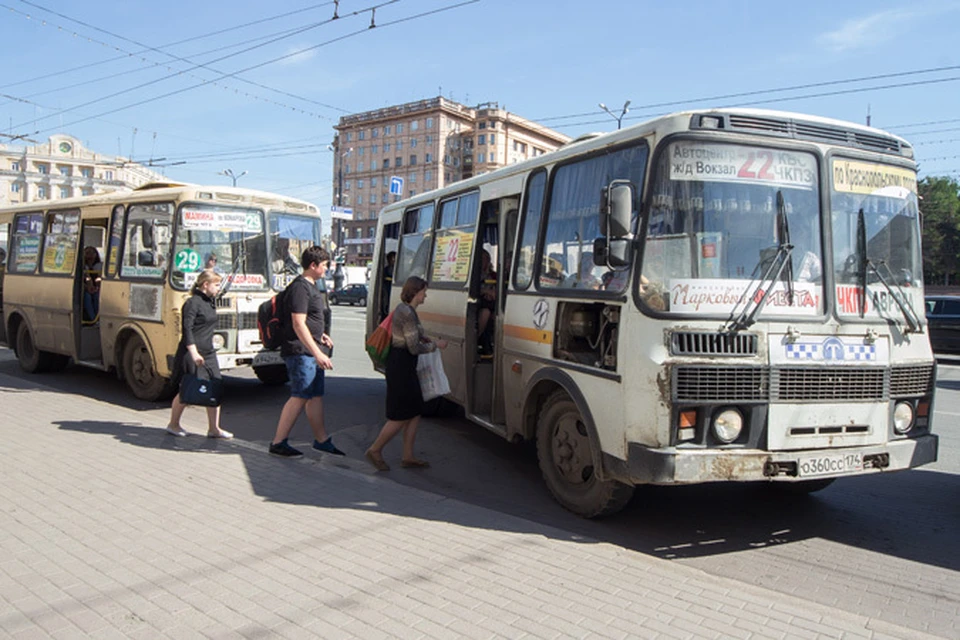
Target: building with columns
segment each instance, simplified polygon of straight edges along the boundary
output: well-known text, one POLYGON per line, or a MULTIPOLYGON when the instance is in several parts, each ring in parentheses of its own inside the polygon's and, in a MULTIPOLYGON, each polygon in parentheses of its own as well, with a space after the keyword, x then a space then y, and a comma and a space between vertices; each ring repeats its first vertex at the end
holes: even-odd
POLYGON ((135 188, 147 183, 164 180, 163 176, 126 158, 101 154, 85 148, 77 138, 64 134, 54 134, 46 142, 26 147, 20 147, 9 144, 0 144, 0 206, 39 201, 47 201, 135 188))
POLYGON ((502 109, 494 102, 471 107, 440 97, 340 117, 335 129, 333 175, 334 205, 352 208, 353 221, 334 221, 332 234, 348 265, 365 265, 372 259, 378 212, 385 204, 437 188, 557 149, 569 141, 569 137, 502 109), (402 193, 391 193, 391 182, 397 183, 396 177, 402 180, 402 193))

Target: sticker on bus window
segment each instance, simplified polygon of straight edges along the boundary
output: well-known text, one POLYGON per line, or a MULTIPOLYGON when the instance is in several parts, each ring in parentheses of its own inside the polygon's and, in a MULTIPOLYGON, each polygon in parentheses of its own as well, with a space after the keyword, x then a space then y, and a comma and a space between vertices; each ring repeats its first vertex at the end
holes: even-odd
MULTIPOLYGON (((671 312, 690 313, 728 314, 736 307, 743 308, 745 293, 754 291, 756 282, 751 280, 727 279, 720 280, 684 279, 671 279, 669 297, 671 312)), ((783 282, 776 282, 766 297, 762 315, 804 315, 815 316, 821 314, 822 286, 818 284, 798 282, 794 283, 792 305, 789 299, 789 294, 783 282)), ((757 304, 762 293, 757 291, 753 302, 757 304)))
POLYGON ((244 231, 259 232, 262 228, 259 214, 251 212, 237 211, 229 211, 209 209, 186 209, 182 209, 182 226, 187 229, 198 230, 244 231))
POLYGON ((678 142, 670 146, 670 176, 671 180, 765 184, 799 188, 815 188, 817 181, 817 166, 815 158, 810 153, 774 149, 723 144, 714 144, 695 142, 678 142))
POLYGON ((174 270, 182 272, 194 272, 201 270, 201 258, 199 253, 195 250, 191 248, 185 248, 178 251, 174 257, 174 270))
POLYGON ((57 273, 66 274, 72 272, 74 263, 76 259, 76 236, 60 236, 54 237, 48 236, 47 239, 43 257, 43 271, 46 273, 57 273))
POLYGON ((473 241, 473 235, 468 232, 451 230, 440 232, 437 238, 434 253, 432 281, 437 282, 466 282, 469 272, 473 241))
POLYGON ((865 195, 885 195, 904 198, 911 194, 917 194, 917 177, 914 171, 900 167, 841 159, 833 159, 832 177, 833 189, 838 192, 865 195))

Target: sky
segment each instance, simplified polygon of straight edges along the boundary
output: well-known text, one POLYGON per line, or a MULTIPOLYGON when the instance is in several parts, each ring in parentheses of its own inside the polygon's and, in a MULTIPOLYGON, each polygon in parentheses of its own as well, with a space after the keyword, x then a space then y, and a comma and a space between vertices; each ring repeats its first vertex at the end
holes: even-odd
POLYGON ((309 200, 326 211, 333 200, 333 128, 340 116, 440 95, 470 106, 488 102, 571 135, 616 129, 616 119, 599 108, 601 102, 618 116, 625 101, 631 102, 624 126, 674 111, 712 107, 747 106, 800 112, 871 124, 907 138, 915 146, 921 177, 943 175, 960 178, 960 0, 759 2, 744 0, 668 2, 595 0, 342 0, 338 2, 225 0, 134 2, 127 0, 0 0, 0 34, 4 43, 0 79, 0 142, 22 145, 60 133, 71 134, 93 150, 149 162, 169 179, 206 184, 231 184, 224 170, 243 175, 237 184, 309 200))

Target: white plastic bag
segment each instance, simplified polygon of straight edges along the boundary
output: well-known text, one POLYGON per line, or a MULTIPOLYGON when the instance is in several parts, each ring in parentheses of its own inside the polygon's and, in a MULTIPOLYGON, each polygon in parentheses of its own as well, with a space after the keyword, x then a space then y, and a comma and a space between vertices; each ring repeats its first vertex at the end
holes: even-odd
POLYGON ((432 352, 420 354, 418 358, 417 371, 424 402, 450 393, 449 382, 443 368, 441 355, 439 349, 432 352))

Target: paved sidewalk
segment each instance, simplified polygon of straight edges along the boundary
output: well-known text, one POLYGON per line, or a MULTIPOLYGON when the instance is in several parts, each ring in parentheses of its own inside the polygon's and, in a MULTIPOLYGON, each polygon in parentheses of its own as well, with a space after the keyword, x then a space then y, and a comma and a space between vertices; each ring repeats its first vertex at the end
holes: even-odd
MULTIPOLYGON (((0 374, 2 464, 0 477, 0 637, 265 638, 730 638, 923 638, 919 632, 706 574, 700 571, 403 486, 370 472, 362 461, 310 455, 301 461, 275 459, 251 443, 168 437, 158 424, 143 424, 139 413, 84 397, 53 392, 40 385, 0 374)), ((188 411, 186 425, 202 425, 202 414, 188 411)), ((398 468, 389 474, 418 472, 398 468)))

